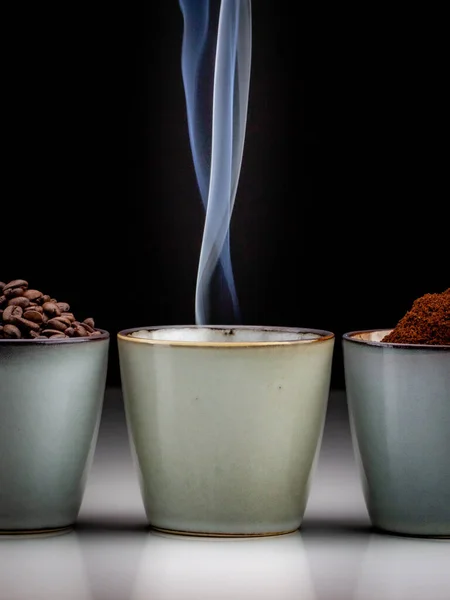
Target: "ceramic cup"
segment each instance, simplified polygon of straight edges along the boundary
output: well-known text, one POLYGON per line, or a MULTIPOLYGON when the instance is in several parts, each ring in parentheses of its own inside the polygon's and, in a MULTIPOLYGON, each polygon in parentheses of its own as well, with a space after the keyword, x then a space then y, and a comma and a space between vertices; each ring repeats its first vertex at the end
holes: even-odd
POLYGON ((159 530, 204 535, 270 535, 291 532, 300 526, 307 500, 312 471, 321 438, 328 399, 334 335, 328 331, 284 328, 250 327, 186 326, 124 330, 118 334, 119 355, 127 422, 139 476, 143 500, 150 525, 159 530))
POLYGON ((390 330, 347 332, 343 337, 343 349, 347 397, 355 452, 359 461, 366 503, 371 520, 375 527, 395 533, 428 536, 450 536, 450 346, 432 346, 380 342, 390 330))
POLYGON ((21 534, 54 532, 73 525, 80 509, 87 475, 93 457, 104 394, 108 356, 109 334, 103 330, 101 336, 85 338, 57 338, 45 340, 22 340, 0 339, 0 532, 21 534))

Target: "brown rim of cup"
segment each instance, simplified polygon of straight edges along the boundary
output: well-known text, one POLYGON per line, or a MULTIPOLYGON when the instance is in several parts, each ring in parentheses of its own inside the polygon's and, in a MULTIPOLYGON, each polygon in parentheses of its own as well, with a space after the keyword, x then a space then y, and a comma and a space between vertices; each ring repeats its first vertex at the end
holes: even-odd
POLYGON ((278 326, 236 325, 172 325, 162 326, 148 326, 136 327, 120 331, 117 335, 118 340, 134 343, 143 343, 151 345, 165 346, 219 348, 248 348, 282 346, 301 345, 326 341, 335 338, 335 334, 327 330, 308 328, 298 328, 278 326), (154 339, 133 337, 129 334, 140 331, 149 331, 166 330, 168 329, 205 329, 223 331, 231 330, 273 332, 273 333, 308 334, 318 335, 318 338, 307 339, 303 339, 260 341, 241 341, 237 342, 229 341, 204 341, 172 340, 160 340, 154 339))
POLYGON ((65 344, 87 342, 92 342, 110 339, 110 333, 104 329, 94 329, 102 334, 101 335, 77 337, 65 338, 49 338, 45 339, 41 338, 37 339, 22 338, 18 339, 8 338, 0 338, 0 344, 17 344, 44 345, 65 344))
POLYGON ((385 336, 393 330, 393 328, 386 329, 381 328, 376 329, 358 330, 344 333, 342 337, 343 340, 353 343, 365 345, 374 346, 385 348, 387 347, 397 349, 427 350, 432 351, 450 351, 450 345, 448 344, 441 345, 433 344, 420 344, 408 343, 386 342, 368 339, 363 337, 373 333, 385 332, 385 336))

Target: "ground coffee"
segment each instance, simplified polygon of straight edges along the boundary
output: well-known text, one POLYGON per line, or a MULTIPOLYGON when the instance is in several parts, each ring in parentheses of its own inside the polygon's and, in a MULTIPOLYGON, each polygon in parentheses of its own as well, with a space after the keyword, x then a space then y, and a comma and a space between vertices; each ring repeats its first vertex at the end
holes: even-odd
POLYGON ((70 305, 65 302, 59 302, 54 298, 35 289, 30 289, 27 281, 18 279, 6 283, 0 282, 0 339, 39 339, 99 336, 101 332, 95 328, 94 320, 89 317, 82 322, 78 321, 70 310, 70 305))
POLYGON ((415 300, 412 307, 398 323, 394 329, 386 336, 381 341, 386 342, 437 345, 450 345, 450 287, 442 293, 429 293, 415 300))

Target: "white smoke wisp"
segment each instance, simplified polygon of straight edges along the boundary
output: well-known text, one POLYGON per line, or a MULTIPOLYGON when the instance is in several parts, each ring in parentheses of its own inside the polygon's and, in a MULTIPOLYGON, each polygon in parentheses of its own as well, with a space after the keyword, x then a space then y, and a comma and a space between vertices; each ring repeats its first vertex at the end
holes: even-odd
MULTIPOLYGON (((237 191, 242 162, 248 106, 251 62, 251 0, 223 0, 221 4, 217 40, 214 80, 212 131, 211 169, 205 223, 197 277, 195 310, 196 324, 204 324, 208 321, 209 305, 209 289, 212 276, 220 258, 223 247, 229 233, 231 218, 237 191)), ((227 253, 228 262, 224 266, 225 273, 231 272, 231 256, 227 253)), ((232 303, 237 302, 237 296, 232 303)))

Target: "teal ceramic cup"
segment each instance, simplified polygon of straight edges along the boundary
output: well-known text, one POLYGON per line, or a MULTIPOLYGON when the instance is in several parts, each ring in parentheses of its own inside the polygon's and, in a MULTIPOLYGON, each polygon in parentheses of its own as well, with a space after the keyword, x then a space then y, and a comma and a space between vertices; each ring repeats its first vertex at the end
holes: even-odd
POLYGON ((121 374, 127 422, 148 521, 156 529, 188 534, 227 536, 273 535, 294 531, 300 526, 305 509, 316 455, 321 439, 328 400, 334 336, 331 332, 302 329, 254 327, 185 327, 138 328, 119 332, 118 339, 121 374))
POLYGON ((450 346, 441 346, 385 343, 380 341, 390 330, 347 332, 343 337, 343 349, 347 397, 355 452, 358 457, 367 507, 372 522, 375 527, 395 533, 419 536, 450 536, 450 346))
POLYGON ((85 338, 71 338, 40 340, 22 340, 0 339, 0 532, 21 534, 54 532, 73 526, 81 505, 87 476, 94 452, 105 389, 108 355, 109 333, 102 331, 100 336, 85 338))

